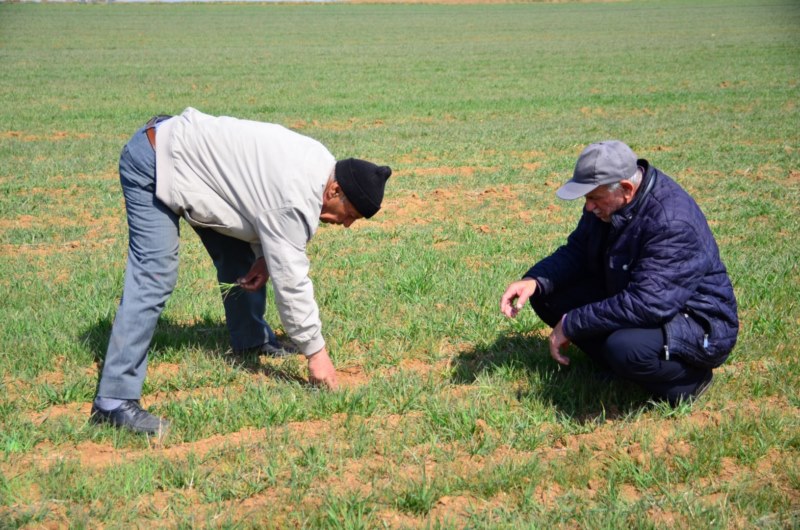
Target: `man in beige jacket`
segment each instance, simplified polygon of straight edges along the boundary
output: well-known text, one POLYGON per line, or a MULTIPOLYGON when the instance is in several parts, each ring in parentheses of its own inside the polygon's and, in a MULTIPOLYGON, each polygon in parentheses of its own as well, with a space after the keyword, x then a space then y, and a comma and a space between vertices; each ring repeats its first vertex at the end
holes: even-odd
POLYGON ((274 356, 297 350, 308 358, 309 380, 335 390, 337 384, 336 373, 325 346, 305 249, 320 222, 350 226, 356 219, 372 217, 379 210, 391 168, 356 159, 336 160, 322 144, 279 125, 205 114, 189 107, 180 116, 156 116, 140 129, 124 147, 120 160, 120 178, 125 197, 129 231, 129 249, 123 296, 115 319, 91 416, 92 420, 147 433, 162 433, 169 423, 142 409, 139 403, 147 366, 147 352, 160 314, 177 281, 179 220, 182 216, 198 234, 214 262, 219 282, 238 285, 223 298, 233 351, 257 351, 274 356), (266 303, 265 283, 271 277, 276 304, 283 326, 293 345, 279 342, 263 317, 266 303))

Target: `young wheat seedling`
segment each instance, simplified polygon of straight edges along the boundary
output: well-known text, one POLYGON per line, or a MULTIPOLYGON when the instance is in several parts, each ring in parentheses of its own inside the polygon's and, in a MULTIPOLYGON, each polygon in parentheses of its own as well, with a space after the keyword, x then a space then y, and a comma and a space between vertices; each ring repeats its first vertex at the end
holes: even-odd
POLYGON ((222 297, 224 301, 228 296, 234 293, 235 289, 240 287, 240 283, 238 281, 234 283, 219 282, 219 286, 222 297))

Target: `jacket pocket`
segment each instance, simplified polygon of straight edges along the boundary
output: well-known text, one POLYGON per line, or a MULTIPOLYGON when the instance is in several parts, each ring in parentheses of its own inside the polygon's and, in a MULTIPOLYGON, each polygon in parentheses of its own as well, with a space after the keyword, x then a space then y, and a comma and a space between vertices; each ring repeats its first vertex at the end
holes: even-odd
POLYGON ((184 199, 183 216, 191 226, 215 229, 225 228, 231 223, 225 222, 220 214, 223 207, 219 200, 209 199, 206 194, 196 193, 191 194, 184 194, 184 199))
POLYGON ((187 222, 194 227, 215 229, 224 229, 225 227, 219 220, 206 218, 198 218, 197 213, 190 210, 184 210, 184 217, 187 222))
POLYGON ((688 364, 702 368, 716 368, 725 360, 709 350, 709 339, 708 330, 699 322, 686 312, 681 312, 667 324, 669 343, 668 347, 672 358, 680 360, 688 364))

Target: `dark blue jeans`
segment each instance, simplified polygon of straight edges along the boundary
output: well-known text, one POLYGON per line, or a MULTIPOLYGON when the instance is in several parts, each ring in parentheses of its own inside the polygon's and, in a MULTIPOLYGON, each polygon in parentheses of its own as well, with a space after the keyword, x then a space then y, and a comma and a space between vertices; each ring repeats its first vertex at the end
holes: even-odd
MULTIPOLYGON (((124 196, 129 230, 129 246, 122 298, 114 321, 97 393, 101 397, 123 399, 139 399, 147 369, 147 353, 160 315, 177 282, 178 273, 179 217, 155 196, 155 153, 142 128, 136 132, 123 149, 119 165, 120 179, 124 196)), ((241 350, 262 345, 274 339, 274 334, 263 318, 266 300, 266 288, 254 293, 238 291, 223 298, 226 320, 233 349, 241 350)), ((196 229, 198 234, 213 260, 219 282, 233 283, 250 269, 255 257, 249 244, 207 229, 196 229)))
MULTIPOLYGON (((664 335, 661 327, 649 328, 631 328, 617 330, 608 335, 599 336, 590 340, 574 341, 575 345, 590 357, 599 368, 612 371, 621 378, 636 383, 657 399, 667 399, 671 404, 694 395, 700 385, 710 377, 710 370, 695 367, 674 359, 666 360, 664 354, 664 335)), ((544 296, 536 294, 531 298, 531 305, 538 316, 551 327, 555 326, 568 311, 605 298, 606 294, 601 290, 602 280, 590 279, 563 290, 544 296)))

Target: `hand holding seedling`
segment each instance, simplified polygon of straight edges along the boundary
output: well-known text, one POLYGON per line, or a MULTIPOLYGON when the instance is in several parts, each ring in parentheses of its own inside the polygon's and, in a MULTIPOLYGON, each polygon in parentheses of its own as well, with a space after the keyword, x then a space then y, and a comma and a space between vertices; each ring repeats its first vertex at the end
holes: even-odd
POLYGON ((244 277, 237 279, 237 284, 244 290, 252 292, 257 290, 264 286, 269 276, 264 257, 259 257, 253 264, 251 268, 244 277))
POLYGON ((336 390, 338 387, 338 383, 335 369, 329 356, 327 349, 324 346, 322 349, 308 358, 309 382, 317 386, 324 386, 331 390, 336 390))
POLYGON ((563 366, 568 366, 570 363, 570 359, 561 353, 561 349, 566 347, 570 344, 570 340, 564 335, 563 328, 563 323, 564 317, 561 319, 552 331, 549 337, 549 344, 551 357, 563 366))
POLYGON ((514 318, 533 294, 535 293, 537 286, 536 280, 527 278, 510 284, 503 295, 500 302, 500 311, 507 317, 514 318))

